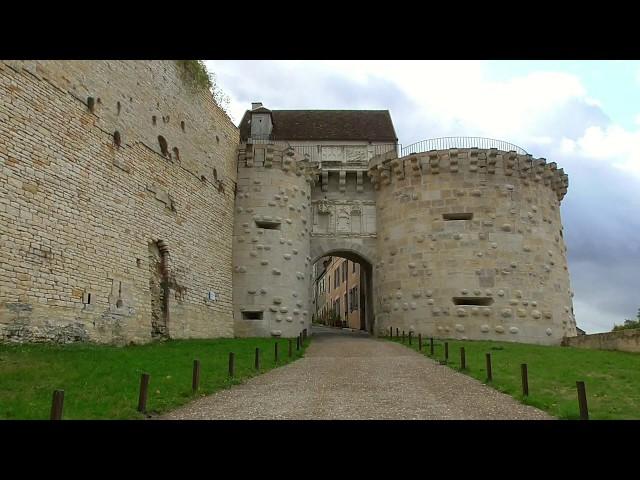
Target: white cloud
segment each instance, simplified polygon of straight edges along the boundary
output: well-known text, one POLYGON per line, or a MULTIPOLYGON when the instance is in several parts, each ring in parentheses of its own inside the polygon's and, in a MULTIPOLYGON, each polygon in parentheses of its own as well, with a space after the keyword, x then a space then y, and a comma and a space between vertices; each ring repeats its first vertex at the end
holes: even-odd
POLYGON ((640 130, 634 131, 629 131, 618 125, 611 125, 605 128, 597 127, 590 127, 586 129, 583 136, 574 142, 574 147, 576 153, 591 159, 602 161, 622 170, 637 175, 640 179, 640 130))

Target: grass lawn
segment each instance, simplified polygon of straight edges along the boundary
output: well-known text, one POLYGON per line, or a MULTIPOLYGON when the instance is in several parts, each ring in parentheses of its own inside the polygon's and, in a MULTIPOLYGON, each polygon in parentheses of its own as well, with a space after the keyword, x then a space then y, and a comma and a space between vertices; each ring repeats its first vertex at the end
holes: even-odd
MULTIPOLYGON (((150 373, 147 412, 151 414, 166 412, 195 398, 192 391, 193 360, 200 359, 201 366, 199 395, 204 395, 226 388, 258 374, 254 368, 255 348, 261 348, 261 373, 275 368, 274 347, 276 340, 267 338, 245 338, 241 339, 175 340, 144 345, 120 347, 79 344, 62 346, 48 345, 0 345, 0 419, 49 419, 53 390, 64 389, 64 404, 63 419, 140 419, 145 417, 137 410, 141 373, 150 373), (228 376, 229 351, 235 353, 235 376, 232 380, 228 376)), ((293 358, 288 358, 288 339, 279 339, 279 366, 301 357, 310 340, 297 352, 293 338, 293 358)))
MULTIPOLYGON (((579 409, 577 397, 576 381, 585 381, 589 419, 640 419, 640 354, 623 352, 582 349, 570 347, 544 346, 504 342, 480 341, 434 340, 434 360, 444 359, 444 341, 449 343, 449 367, 460 370, 460 347, 465 347, 466 367, 465 373, 483 382, 487 380, 485 353, 491 353, 492 365, 493 387, 516 398, 524 403, 542 409, 561 419, 579 419, 579 409), (522 397, 521 366, 525 362, 528 370, 529 397, 522 397)), ((429 339, 423 339, 423 353, 429 356, 429 339)), ((418 338, 413 336, 411 348, 418 350, 418 338)), ((401 343, 401 339, 394 337, 392 341, 401 343)), ((408 347, 408 337, 404 345, 408 347)))

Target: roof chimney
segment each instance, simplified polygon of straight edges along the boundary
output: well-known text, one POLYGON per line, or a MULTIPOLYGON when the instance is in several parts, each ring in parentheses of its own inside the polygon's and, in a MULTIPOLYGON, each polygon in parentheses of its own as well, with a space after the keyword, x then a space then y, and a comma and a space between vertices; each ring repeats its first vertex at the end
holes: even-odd
POLYGON ((250 109, 254 110, 263 106, 262 102, 252 102, 252 108, 250 109))

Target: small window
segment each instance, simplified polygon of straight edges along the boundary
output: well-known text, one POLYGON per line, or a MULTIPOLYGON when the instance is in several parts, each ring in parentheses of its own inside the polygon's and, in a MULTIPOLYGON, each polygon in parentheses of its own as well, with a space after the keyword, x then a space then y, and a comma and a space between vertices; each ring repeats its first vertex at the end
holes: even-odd
POLYGON ((87 100, 87 104, 89 111, 93 113, 94 112, 95 104, 95 99, 92 97, 88 97, 87 100))
POLYGON ((117 103, 117 115, 119 115, 121 111, 121 104, 119 100, 117 103))
POLYGON ((155 126, 157 122, 157 118, 154 114, 152 117, 152 124, 155 126))
POLYGON ((493 298, 489 297, 453 297, 452 300, 454 305, 469 306, 488 306, 493 304, 493 298))
POLYGON ((181 128, 184 133, 185 130, 185 122, 183 121, 181 121, 181 128))
POLYGON ((176 160, 180 161, 179 153, 179 149, 176 147, 174 147, 173 150, 174 155, 176 159, 176 160))
POLYGON ((114 145, 117 147, 120 147, 121 143, 121 136, 119 132, 120 131, 115 131, 113 137, 114 141, 114 145))
POLYGON ((263 320, 263 311, 243 311, 242 314, 242 319, 245 320, 263 320))
POLYGON ((281 228, 281 224, 280 222, 272 221, 260 221, 256 220, 255 223, 258 228, 268 229, 275 230, 280 230, 281 228))
POLYGON ((447 214, 443 214, 443 220, 447 221, 454 220, 471 220, 473 217, 473 213, 445 213, 447 214))

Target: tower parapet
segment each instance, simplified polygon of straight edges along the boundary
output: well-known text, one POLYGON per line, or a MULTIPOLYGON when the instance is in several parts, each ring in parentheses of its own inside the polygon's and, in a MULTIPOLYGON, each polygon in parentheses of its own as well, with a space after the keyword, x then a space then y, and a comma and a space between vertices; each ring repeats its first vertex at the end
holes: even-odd
POLYGON ((373 158, 368 172, 377 194, 378 247, 376 323, 379 334, 388 330, 389 325, 429 335, 467 339, 489 339, 548 344, 560 343, 563 336, 575 336, 576 330, 559 207, 568 187, 568 177, 555 163, 510 151, 472 148, 462 149, 453 148, 412 154, 399 158, 392 152, 373 158))

